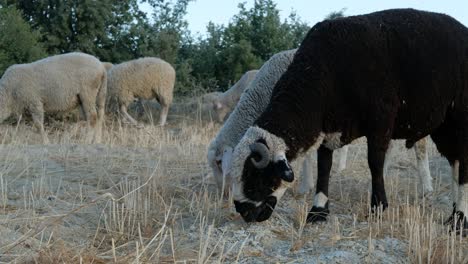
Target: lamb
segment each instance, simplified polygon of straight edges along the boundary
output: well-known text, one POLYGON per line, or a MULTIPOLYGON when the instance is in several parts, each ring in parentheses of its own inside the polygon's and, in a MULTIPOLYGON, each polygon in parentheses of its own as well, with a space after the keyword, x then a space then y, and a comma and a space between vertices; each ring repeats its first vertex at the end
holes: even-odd
POLYGON ((310 149, 318 149, 318 173, 316 193, 313 206, 308 216, 309 222, 325 221, 328 214, 328 184, 333 151, 359 137, 367 136, 368 162, 372 177, 371 205, 374 211, 378 208, 385 209, 388 205, 384 187, 383 168, 386 152, 391 139, 405 139, 407 148, 411 147, 419 140, 430 135, 442 155, 446 157, 453 169, 454 183, 454 209, 447 222, 456 230, 468 229, 468 159, 464 158, 468 153, 468 51, 468 29, 456 20, 447 15, 408 9, 394 9, 369 14, 324 21, 315 25, 307 34, 288 69, 276 84, 267 108, 248 130, 234 149, 230 170, 233 181, 233 194, 235 207, 245 221, 264 221, 270 217, 277 202, 281 198, 290 182, 294 181, 294 174, 288 162, 310 149))
POLYGON ((160 118, 159 125, 164 126, 166 122, 168 111, 173 99, 173 92, 175 81, 175 70, 170 64, 159 58, 146 57, 114 65, 109 71, 109 79, 108 83, 109 97, 109 103, 111 107, 117 105, 120 112, 128 121, 137 126, 138 122, 128 114, 127 109, 130 104, 137 98, 142 99, 156 99, 162 107, 160 114, 160 118))
MULTIPOLYGON (((225 92, 219 95, 208 102, 210 104, 215 115, 215 119, 220 123, 224 122, 225 118, 231 113, 237 104, 241 96, 241 95, 255 77, 259 70, 250 70, 243 74, 243 76, 229 89, 225 92)), ((205 97, 203 98, 207 101, 205 97)))
POLYGON ((74 52, 45 58, 32 63, 11 65, 6 71, 0 80, 0 122, 12 115, 20 115, 26 111, 30 112, 35 126, 41 134, 44 143, 48 142, 43 123, 44 119, 44 112, 68 112, 80 105, 89 125, 94 131, 94 142, 100 142, 102 124, 104 120, 104 114, 107 86, 107 76, 105 68, 97 58, 87 54, 74 52))

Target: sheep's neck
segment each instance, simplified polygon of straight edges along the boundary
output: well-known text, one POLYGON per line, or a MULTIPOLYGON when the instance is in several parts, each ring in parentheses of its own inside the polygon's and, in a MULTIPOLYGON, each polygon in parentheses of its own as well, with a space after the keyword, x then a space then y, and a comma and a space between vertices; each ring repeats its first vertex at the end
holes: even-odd
POLYGON ((322 121, 321 102, 318 100, 309 100, 314 97, 295 96, 292 92, 291 94, 282 94, 274 97, 265 111, 256 122, 258 126, 283 139, 288 147, 286 154, 289 160, 294 160, 299 153, 306 151, 315 144, 320 138, 320 134, 322 130, 322 121))

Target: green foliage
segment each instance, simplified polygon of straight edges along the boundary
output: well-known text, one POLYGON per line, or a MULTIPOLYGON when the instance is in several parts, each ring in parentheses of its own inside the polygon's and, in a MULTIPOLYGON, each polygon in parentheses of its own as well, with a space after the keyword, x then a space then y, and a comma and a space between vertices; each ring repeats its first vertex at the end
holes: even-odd
POLYGON ((140 37, 145 35, 145 14, 139 10, 137 0, 121 0, 117 1, 109 0, 76 0, 72 1, 52 0, 14 0, 10 2, 22 11, 26 20, 30 22, 33 29, 38 30, 43 34, 41 40, 49 54, 59 54, 74 51, 80 51, 95 55, 103 60, 115 62, 133 58, 138 55, 141 49, 140 37))
POLYGON ((217 79, 217 87, 211 87, 211 90, 225 90, 242 76, 244 72, 259 67, 274 54, 283 50, 297 48, 309 29, 308 25, 300 20, 293 11, 285 21, 281 21, 278 10, 273 0, 255 0, 253 8, 247 9, 244 3, 239 4, 239 13, 235 15, 227 26, 216 25, 211 22, 207 27, 207 38, 199 39, 192 52, 192 60, 193 76, 199 81, 217 79))
POLYGON ((190 95, 201 91, 226 90, 248 70, 258 68, 275 53, 288 49, 297 48, 309 29, 309 25, 305 23, 293 12, 282 22, 274 0, 255 0, 253 7, 247 8, 245 3, 238 4, 239 10, 226 26, 209 22, 205 36, 194 36, 188 31, 186 17, 188 4, 193 0, 51 0, 0 0, 0 6, 12 5, 20 11, 3 7, 0 14, 13 13, 14 18, 9 18, 1 25, 0 48, 0 67, 14 63, 34 60, 45 55, 44 49, 50 55, 76 51, 82 51, 96 56, 102 60, 117 63, 145 56, 160 57, 173 65, 177 74, 176 93, 190 95), (148 3, 153 9, 149 15, 139 9, 139 3, 148 3), (19 37, 15 35, 16 29, 23 32, 19 37))
POLYGON ((342 8, 342 9, 338 11, 334 11, 328 14, 325 18, 327 20, 335 19, 338 18, 343 17, 345 16, 344 12, 346 11, 346 8, 342 8))
POLYGON ((46 56, 46 54, 42 46, 38 41, 40 37, 39 33, 32 30, 28 23, 22 18, 21 12, 12 6, 5 7, 3 4, 0 10, 0 74, 2 74, 9 66, 13 64, 30 62, 46 56))

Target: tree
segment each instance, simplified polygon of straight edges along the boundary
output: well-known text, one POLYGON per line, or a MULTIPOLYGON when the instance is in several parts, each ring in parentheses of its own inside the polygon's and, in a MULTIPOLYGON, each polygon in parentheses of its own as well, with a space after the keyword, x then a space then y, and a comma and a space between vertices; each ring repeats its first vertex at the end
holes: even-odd
POLYGON ((226 90, 248 70, 253 69, 257 69, 262 65, 262 60, 257 56, 253 52, 253 48, 251 43, 247 40, 240 40, 239 42, 231 45, 224 50, 219 54, 220 61, 224 62, 220 65, 217 78, 223 86, 222 85, 222 90, 226 90))
POLYGON ((2 5, 0 9, 0 32, 3 32, 0 35, 0 74, 2 74, 10 65, 20 63, 25 63, 37 60, 46 56, 44 49, 39 42, 41 36, 37 31, 33 31, 27 22, 23 19, 20 11, 13 6, 8 6, 2 5))
POLYGON ((96 56, 103 61, 117 63, 145 56, 159 57, 174 65, 177 77, 175 92, 191 95, 191 88, 203 86, 208 90, 225 90, 248 70, 258 68, 274 54, 280 51, 298 47, 310 27, 293 12, 282 22, 274 0, 255 0, 253 7, 248 9, 244 3, 239 5, 239 11, 226 26, 209 23, 206 37, 192 36, 187 27, 186 15, 187 7, 191 0, 68 0, 0 0, 0 4, 5 3, 16 6, 21 12, 25 21, 29 24, 33 32, 41 32, 36 35, 48 54, 59 54, 74 51, 82 51, 96 56), (154 10, 148 15, 140 10, 138 4, 142 2, 149 3, 154 10))
POLYGON ((334 11, 330 13, 326 16, 325 17, 326 20, 329 20, 338 18, 346 16, 344 14, 344 13, 346 10, 346 8, 342 8, 342 9, 338 11, 334 11))
POLYGON ((34 30, 39 30, 42 34, 41 40, 49 54, 59 54, 74 51, 80 51, 95 55, 103 60, 117 62, 121 59, 129 59, 135 57, 135 51, 141 48, 140 41, 145 33, 140 31, 145 28, 145 14, 139 10, 137 0, 121 0, 117 1, 109 0, 72 0, 7 0, 23 12, 25 20, 29 22, 34 30))
POLYGON ((282 25, 282 31, 284 32, 284 36, 286 43, 286 49, 298 48, 300 44, 311 27, 306 23, 301 20, 295 12, 292 12, 286 20, 282 25))
POLYGON ((193 77, 191 74, 192 70, 191 57, 186 55, 192 54, 192 39, 187 28, 188 24, 184 18, 187 13, 187 6, 191 0, 178 0, 174 1, 160 0, 146 0, 153 8, 152 18, 153 22, 148 29, 148 44, 152 49, 148 50, 144 55, 149 56, 156 56, 168 62, 174 66, 177 72, 175 89, 176 93, 191 94, 190 88, 196 85, 193 77))
POLYGON ((228 89, 231 84, 241 77, 245 71, 260 67, 264 61, 268 60, 273 54, 288 49, 297 48, 309 29, 308 25, 300 20, 294 12, 285 20, 281 21, 278 10, 273 0, 255 0, 253 8, 247 9, 245 3, 239 4, 239 12, 235 15, 227 26, 215 25, 214 23, 210 23, 207 28, 207 37, 204 39, 199 39, 192 57, 193 61, 192 65, 194 77, 198 80, 209 79, 209 80, 216 79, 220 90, 228 89))
POLYGON ((184 18, 187 13, 187 9, 188 3, 192 0, 178 0, 173 3, 171 1, 159 0, 148 0, 148 2, 153 8, 153 12, 152 16, 154 21, 150 28, 150 39, 149 41, 154 49, 152 53, 172 64, 177 63, 177 58, 178 54, 184 34, 188 31, 187 28, 188 24, 184 18))

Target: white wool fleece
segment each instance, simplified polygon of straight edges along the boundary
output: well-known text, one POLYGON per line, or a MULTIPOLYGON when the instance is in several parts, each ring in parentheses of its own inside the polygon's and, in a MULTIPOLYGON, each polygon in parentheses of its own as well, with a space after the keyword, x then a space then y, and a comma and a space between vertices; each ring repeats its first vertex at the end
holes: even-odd
MULTIPOLYGON (((236 107, 224 124, 216 136, 209 145, 207 158, 209 164, 218 183, 222 183, 222 173, 217 166, 217 160, 220 160, 224 151, 228 148, 234 148, 238 143, 246 131, 260 115, 268 105, 272 91, 276 83, 289 66, 296 51, 295 49, 281 52, 274 55, 261 67, 254 80, 248 86, 242 94, 240 99, 236 107)), ((227 183, 231 179, 226 179, 227 183)))

